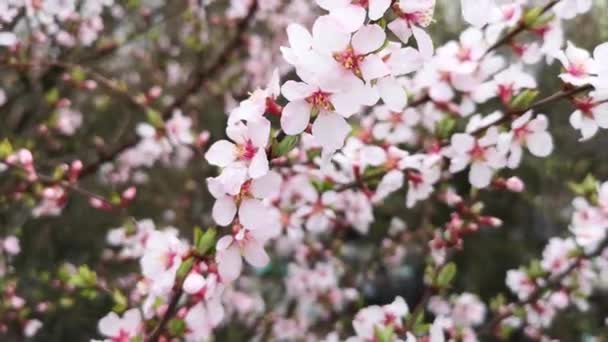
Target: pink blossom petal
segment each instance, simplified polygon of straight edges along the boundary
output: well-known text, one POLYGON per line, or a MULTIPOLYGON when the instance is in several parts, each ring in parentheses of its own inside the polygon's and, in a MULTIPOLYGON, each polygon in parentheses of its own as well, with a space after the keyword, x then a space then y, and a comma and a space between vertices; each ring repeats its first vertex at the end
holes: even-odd
POLYGON ((246 261, 251 265, 255 267, 264 267, 269 263, 270 259, 263 247, 259 242, 254 239, 247 241, 243 251, 243 255, 246 261))
POLYGON ((237 210, 236 205, 234 201, 231 197, 225 196, 225 197, 218 199, 214 204, 212 211, 212 216, 214 220, 218 225, 222 226, 226 226, 230 224, 233 220, 237 210))
POLYGON ((302 133, 306 128, 308 124, 310 119, 310 115, 312 107, 309 103, 303 100, 289 102, 284 108, 281 118, 281 127, 286 134, 291 135, 296 135, 302 133))

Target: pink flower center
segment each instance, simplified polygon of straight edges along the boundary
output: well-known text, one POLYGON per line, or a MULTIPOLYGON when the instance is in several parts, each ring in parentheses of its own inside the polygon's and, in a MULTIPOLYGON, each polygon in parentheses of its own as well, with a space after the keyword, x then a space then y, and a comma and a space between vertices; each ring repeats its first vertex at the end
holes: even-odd
POLYGON ((566 71, 573 76, 578 77, 582 77, 586 75, 587 73, 586 67, 583 64, 579 63, 572 63, 567 67, 566 71))
POLYGON ((524 126, 514 129, 514 133, 515 137, 518 141, 523 141, 527 135, 528 135, 533 132, 528 128, 528 125, 524 125, 524 126))
POLYGON ((126 330, 122 329, 121 329, 118 334, 110 339, 113 342, 130 342, 130 335, 126 330))
POLYGON ((511 99, 513 95, 513 85, 511 84, 502 84, 498 86, 498 94, 501 99, 502 103, 508 103, 511 99))
POLYGON ((360 65, 365 56, 356 54, 352 47, 348 47, 344 52, 334 54, 334 59, 338 62, 345 68, 352 71, 355 74, 359 76, 361 74, 360 65))
POLYGON ((165 265, 166 269, 168 269, 172 268, 174 264, 174 260, 177 255, 178 254, 174 251, 170 250, 165 255, 165 265))
POLYGON ((404 116, 401 114, 403 113, 395 112, 390 113, 389 122, 393 124, 394 125, 396 125, 404 122, 404 116))
POLYGON ((354 5, 357 5, 363 7, 363 8, 367 8, 369 5, 369 0, 353 0, 350 2, 354 5))
POLYGON ((246 160, 249 161, 253 159, 258 150, 256 146, 255 147, 250 139, 246 143, 237 147, 238 154, 238 158, 242 160, 246 160))
POLYGON ((576 108, 580 110, 584 116, 590 118, 594 118, 593 113, 593 109, 595 106, 591 98, 586 98, 582 99, 576 99, 575 104, 576 108))
POLYGON ((482 161, 485 160, 485 155, 486 151, 484 147, 480 146, 478 142, 476 142, 472 149, 469 152, 469 154, 473 160, 478 160, 482 161))
POLYGON ((314 107, 318 109, 324 109, 322 110, 332 111, 333 109, 333 105, 331 104, 330 97, 329 99, 330 94, 319 90, 314 93, 307 98, 306 97, 306 101, 309 103, 314 107))
POLYGON ((461 46, 457 54, 457 58, 462 62, 466 61, 470 61, 472 59, 471 57, 472 53, 471 49, 467 47, 461 46))

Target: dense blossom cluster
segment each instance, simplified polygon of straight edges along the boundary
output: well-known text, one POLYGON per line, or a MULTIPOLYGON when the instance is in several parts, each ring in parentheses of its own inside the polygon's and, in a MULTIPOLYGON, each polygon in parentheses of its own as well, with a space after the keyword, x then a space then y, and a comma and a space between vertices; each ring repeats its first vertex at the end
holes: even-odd
MULTIPOLYGON (((92 208, 119 213, 135 200, 137 186, 145 184, 153 168, 160 165, 178 170, 202 159, 218 172, 204 181, 213 200, 208 216, 219 228, 197 229, 191 241, 181 236, 178 228, 148 219, 130 220, 108 232, 104 261, 139 262, 139 276, 120 279, 120 285, 108 285, 85 268, 70 271, 62 285, 71 290, 108 292, 120 306, 98 321, 99 336, 107 341, 171 340, 202 341, 212 338, 228 322, 240 320, 261 339, 293 340, 302 336, 325 341, 476 341, 487 335, 504 337, 516 330, 541 341, 559 312, 573 306, 585 312, 594 289, 604 286, 608 270, 608 186, 591 179, 578 187, 567 237, 551 237, 540 259, 506 273, 506 285, 514 294, 512 303, 500 295, 487 305, 477 294, 449 292, 456 270, 452 255, 465 247, 465 238, 482 230, 502 227, 503 221, 484 207, 479 192, 524 192, 525 182, 515 175, 527 154, 541 159, 550 156, 555 148, 549 117, 539 109, 550 101, 567 100, 575 107, 569 121, 586 141, 608 125, 608 43, 597 46, 591 54, 564 38, 563 22, 590 10, 592 1, 558 0, 538 8, 533 1, 462 0, 462 14, 470 26, 454 40, 435 46, 427 29, 432 26, 436 0, 317 0, 318 10, 303 0, 284 5, 279 1, 234 0, 221 18, 206 18, 215 1, 191 2, 189 11, 211 22, 245 22, 251 18, 281 32, 270 43, 255 34, 248 39, 250 59, 244 68, 253 76, 238 87, 258 87, 240 102, 229 98, 224 139, 211 139, 209 131, 198 129, 179 97, 165 96, 164 91, 189 79, 179 63, 166 63, 166 89, 155 86, 129 99, 132 106, 145 110, 148 120, 135 125, 134 140, 98 162, 99 180, 113 191, 102 196, 81 188, 80 181, 89 170, 80 160, 63 163, 46 176, 31 149, 0 141, 0 174, 15 173, 19 179, 11 200, 32 200, 32 217, 59 216, 74 195, 85 196, 92 208), (416 252, 426 256, 422 298, 408 304, 402 296, 385 305, 367 305, 364 300, 374 267, 396 269, 416 252), (425 222, 415 231, 396 215, 371 253, 373 260, 362 260, 356 243, 347 243, 352 236, 371 239, 382 204, 397 196, 400 209, 439 206, 450 210, 446 223, 425 222), (560 64, 563 90, 539 98, 535 71, 540 63, 560 64), (282 298, 261 293, 265 274, 275 273, 276 264, 287 265, 280 270, 282 298), (464 175, 470 192, 456 185, 456 179, 464 175), (511 47, 512 58, 498 53, 501 47, 511 47), (159 103, 169 104, 164 112, 153 109, 159 103), (521 33, 531 33, 532 39, 515 39, 521 33)), ((28 38, 50 47, 92 46, 104 31, 104 20, 120 20, 126 9, 110 0, 62 1, 10 1, 0 4, 0 51, 14 57, 26 42, 19 24, 24 16, 33 31, 28 38)), ((66 138, 77 135, 88 116, 67 98, 54 101, 52 118, 39 130, 66 138)), ((7 329, 3 312, 19 321, 25 336, 33 336, 43 323, 20 309, 26 305, 11 280, 0 295, 9 306, 0 305, 0 334, 7 329)), ((21 251, 17 236, 0 237, 0 279, 11 274, 11 259, 21 251)), ((124 95, 123 87, 89 72, 90 79, 66 71, 64 78, 91 92, 99 85, 124 95)), ((9 97, 0 88, 0 109, 9 97)))

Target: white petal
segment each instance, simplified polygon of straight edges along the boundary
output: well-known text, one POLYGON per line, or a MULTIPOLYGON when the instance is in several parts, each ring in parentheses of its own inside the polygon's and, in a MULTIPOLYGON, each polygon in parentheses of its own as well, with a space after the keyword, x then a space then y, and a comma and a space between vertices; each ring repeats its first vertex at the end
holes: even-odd
POLYGON ((553 141, 551 135, 547 132, 541 132, 529 135, 526 140, 527 146, 532 154, 538 157, 546 157, 550 155, 553 150, 553 141))
POLYGON ((205 155, 206 160, 211 164, 221 167, 225 167, 235 161, 236 157, 236 146, 230 142, 226 140, 220 140, 213 144, 209 149, 205 155))
POLYGON ((399 81, 392 77, 388 77, 381 79, 377 82, 377 86, 379 90, 380 96, 386 105, 393 111, 398 112, 402 111, 408 102, 407 94, 405 90, 399 81))
POLYGON ((390 70, 384 62, 380 56, 373 54, 366 57, 361 64, 360 67, 363 79, 367 82, 383 77, 389 74, 390 70))
POLYGON ((232 197, 225 196, 225 197, 218 199, 214 204, 212 211, 212 216, 214 220, 218 225, 222 226, 226 226, 230 224, 233 220, 237 210, 236 205, 232 197))
POLYGON ((264 118, 248 123, 248 134, 254 146, 261 148, 265 148, 268 143, 269 136, 271 127, 270 121, 264 118))
POLYGON ((384 30, 378 25, 367 25, 362 28, 353 35, 352 40, 352 45, 356 53, 361 54, 367 54, 375 51, 380 48, 384 44, 386 37, 384 30))
POLYGON ((223 282, 231 282, 235 280, 240 275, 242 268, 242 260, 239 248, 234 244, 226 250, 218 254, 217 258, 218 266, 218 270, 223 282))
POLYGON ((416 26, 412 26, 412 31, 418 45, 418 49, 420 53, 424 59, 430 59, 434 53, 434 49, 432 40, 429 34, 424 30, 416 26))
POLYGON ((369 17, 370 19, 375 21, 379 19, 383 16, 390 6, 391 0, 369 0, 369 17))
POLYGON ((469 180, 472 185, 477 188, 483 188, 487 187, 490 183, 493 173, 491 168, 486 165, 482 163, 473 163, 469 175, 469 180))
POLYGON ((407 47, 392 53, 391 56, 387 62, 387 64, 392 71, 392 74, 395 76, 403 75, 419 70, 423 63, 423 59, 419 51, 411 47, 407 47))
POLYGON ((249 167, 249 176, 254 179, 259 178, 267 174, 269 169, 269 164, 267 155, 265 149, 260 148, 254 156, 249 167))
POLYGON ((308 31, 302 26, 298 24, 290 24, 287 28, 288 39, 291 47, 295 53, 299 55, 303 52, 311 48, 312 44, 312 37, 308 31))
POLYGON ((278 173, 274 171, 270 171, 264 176, 260 178, 256 179, 252 181, 251 190, 250 190, 253 196, 259 199, 263 199, 272 195, 273 194, 278 192, 282 182, 282 178, 278 173))
POLYGON ((360 6, 354 5, 348 5, 331 11, 331 17, 335 19, 346 32, 354 32, 358 30, 364 23, 366 17, 366 13, 365 9, 360 6))
POLYGON ((281 118, 281 127, 286 134, 291 135, 296 135, 302 133, 306 128, 309 122, 310 118, 310 114, 312 109, 311 105, 307 102, 303 100, 299 100, 290 102, 284 107, 281 118))
POLYGON ((605 129, 608 128, 608 103, 603 103, 599 105, 598 105, 594 108, 593 109, 593 113, 595 120, 600 127, 605 129))
POLYGON ((263 247, 259 242, 254 239, 247 241, 243 251, 243 255, 246 261, 251 265, 255 267, 264 267, 269 263, 270 259, 263 247))
POLYGON ((335 20, 328 16, 321 16, 315 21, 313 28, 313 45, 314 49, 320 52, 331 54, 338 52, 344 51, 347 47, 350 41, 350 36, 335 20))
POLYGON ((244 200, 240 205, 239 210, 239 219, 242 224, 246 228, 250 230, 263 229, 267 219, 267 214, 268 210, 260 200, 254 199, 249 198, 244 200))
POLYGON ((404 43, 407 44, 412 34, 412 31, 405 20, 399 19, 397 19, 388 24, 388 28, 404 43))
POLYGON ((465 20, 469 23, 475 26, 480 27, 487 23, 490 16, 491 10, 493 4, 493 0, 461 0, 462 10, 462 14, 465 20))
POLYGON ((289 80, 281 88, 281 92, 284 97, 290 101, 302 100, 308 97, 314 93, 316 89, 312 86, 311 86, 306 83, 293 81, 289 80))
POLYGON ((334 151, 342 147, 347 136, 351 130, 350 126, 342 116, 330 113, 319 115, 319 116, 314 123, 312 129, 312 133, 316 141, 322 146, 324 150, 330 151, 334 151))

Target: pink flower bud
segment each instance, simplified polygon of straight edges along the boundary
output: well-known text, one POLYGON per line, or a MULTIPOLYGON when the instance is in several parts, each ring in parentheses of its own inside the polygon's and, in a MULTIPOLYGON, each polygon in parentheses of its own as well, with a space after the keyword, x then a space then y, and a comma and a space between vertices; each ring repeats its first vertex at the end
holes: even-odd
POLYGON ((505 184, 507 189, 510 191, 514 192, 518 192, 518 193, 523 191, 525 187, 525 185, 521 179, 515 176, 508 179, 507 179, 505 184))
POLYGON ((124 191, 123 192, 121 196, 122 197, 122 201, 127 203, 132 201, 135 198, 137 191, 136 187, 133 186, 128 188, 124 191))

